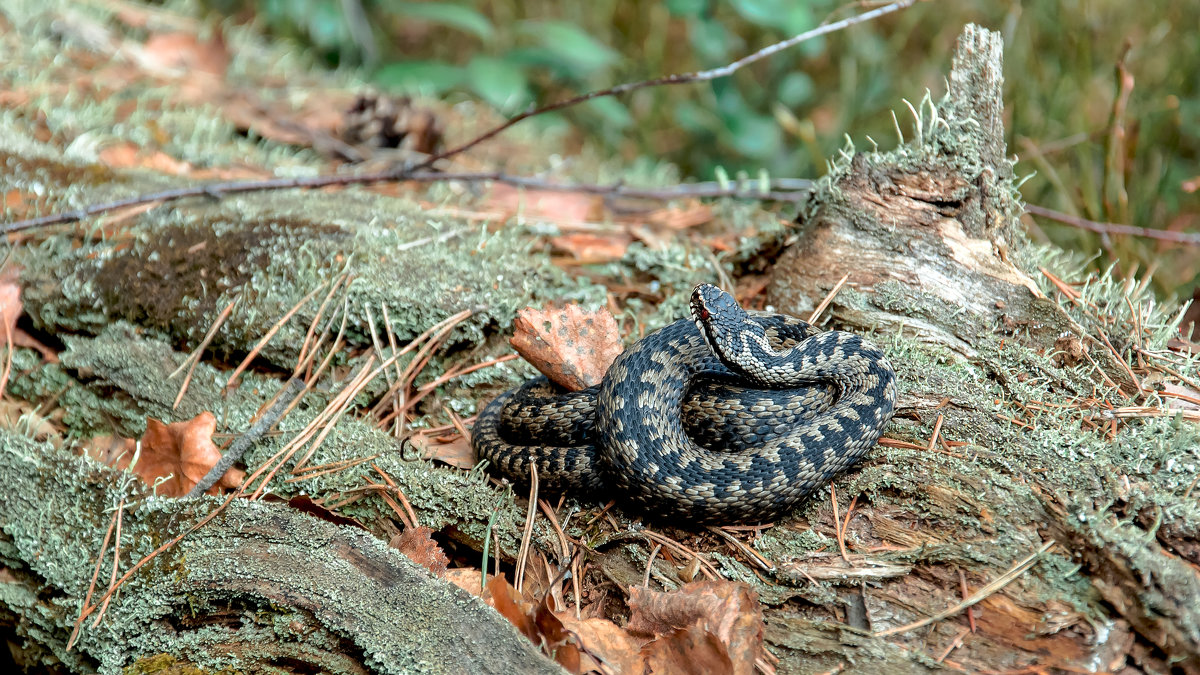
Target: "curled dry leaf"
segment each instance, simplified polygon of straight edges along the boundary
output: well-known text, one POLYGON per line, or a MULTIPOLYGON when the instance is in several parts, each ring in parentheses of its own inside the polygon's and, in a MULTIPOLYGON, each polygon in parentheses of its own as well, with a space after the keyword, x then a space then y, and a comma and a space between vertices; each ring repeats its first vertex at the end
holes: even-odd
POLYGON ((408 440, 419 453, 423 460, 435 460, 460 469, 472 469, 478 461, 469 440, 462 435, 458 435, 448 440, 438 437, 431 437, 419 432, 412 435, 408 440))
POLYGON ((15 346, 32 348, 39 352, 46 361, 52 363, 58 363, 57 353, 29 334, 17 327, 17 322, 23 311, 19 278, 21 268, 14 266, 8 266, 0 274, 0 349, 10 340, 15 346))
POLYGON ((514 323, 515 332, 510 342, 521 356, 557 384, 569 390, 580 390, 599 383, 611 363, 622 351, 617 324, 611 313, 604 309, 594 312, 585 312, 576 305, 568 305, 561 309, 536 310, 529 308, 522 310, 514 323))
MULTIPOLYGON (((722 580, 689 583, 676 592, 663 593, 630 587, 631 620, 624 630, 605 618, 576 619, 572 610, 553 612, 545 598, 536 603, 518 593, 503 577, 491 577, 484 599, 563 667, 572 673, 733 673, 749 675, 762 651, 764 624, 756 593, 747 584, 722 580)), ((478 584, 478 570, 473 570, 466 583, 478 584)))
MULTIPOLYGON (((190 420, 167 424, 152 418, 147 418, 147 429, 141 440, 139 458, 132 470, 148 484, 153 486, 160 479, 167 478, 158 483, 157 492, 162 495, 177 497, 186 494, 221 459, 221 453, 210 438, 217 427, 215 417, 207 411, 190 420)), ((102 454, 109 464, 118 468, 127 468, 132 458, 133 440, 108 438, 108 443, 97 443, 94 438, 95 453, 89 449, 89 454, 99 459, 102 454)), ((216 495, 220 487, 237 488, 245 478, 244 471, 231 468, 208 493, 216 495)))
POLYGON ((445 553, 435 541, 431 538, 432 530, 427 527, 406 528, 401 534, 394 536, 389 543, 410 559, 431 571, 436 576, 445 577, 449 561, 445 553))
POLYGON ((497 183, 493 185, 486 205, 492 209, 498 209, 508 216, 519 214, 528 219, 540 219, 558 223, 582 222, 588 220, 601 207, 601 200, 598 196, 579 193, 526 189, 497 183))
POLYGON ((631 619, 625 630, 635 635, 659 636, 645 647, 652 664, 663 658, 663 663, 680 663, 674 659, 685 658, 694 663, 700 658, 717 660, 705 662, 717 672, 753 673, 755 659, 761 654, 764 627, 761 609, 756 593, 746 584, 721 580, 691 582, 672 593, 662 593, 635 587, 630 588, 631 619), (721 669, 717 655, 722 651, 730 664, 721 669), (702 633, 710 634, 713 639, 706 638, 702 633))
POLYGON ((555 248, 571 254, 575 260, 592 264, 619 260, 623 258, 632 240, 631 236, 624 232, 617 232, 602 235, 589 233, 573 233, 552 237, 550 241, 555 248))

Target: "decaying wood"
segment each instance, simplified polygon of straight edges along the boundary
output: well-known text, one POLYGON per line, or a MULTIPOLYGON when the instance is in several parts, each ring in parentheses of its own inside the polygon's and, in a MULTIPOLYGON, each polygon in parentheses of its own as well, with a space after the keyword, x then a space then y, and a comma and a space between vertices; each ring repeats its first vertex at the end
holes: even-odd
POLYGON ((276 667, 348 674, 375 672, 405 673, 428 668, 444 672, 535 673, 560 672, 508 623, 479 600, 450 585, 364 531, 325 522, 280 503, 232 501, 217 521, 190 534, 179 545, 162 553, 117 594, 96 627, 89 616, 73 651, 65 648, 100 547, 94 520, 107 520, 106 510, 126 491, 130 508, 123 518, 122 571, 159 543, 187 530, 219 504, 219 500, 148 499, 149 489, 87 459, 55 455, 47 447, 6 431, 0 433, 0 479, 7 493, 0 506, 4 598, 30 594, 46 598, 17 616, 10 601, 0 621, 47 648, 72 669, 113 671, 148 661, 164 653, 213 670, 237 663, 239 668, 262 671, 276 667), (273 617, 260 625, 255 616, 273 617))
POLYGON ((1064 331, 1080 331, 1009 256, 1025 243, 1019 219, 1023 207, 1013 187, 1013 162, 1007 157, 1003 135, 1002 36, 977 26, 968 26, 959 41, 949 80, 950 92, 941 103, 926 99, 914 112, 915 142, 887 153, 857 152, 842 163, 801 210, 799 239, 776 264, 768 291, 771 304, 781 310, 802 316, 845 275, 849 275, 848 289, 835 298, 831 309, 835 322, 905 334, 947 346, 964 356, 978 356, 974 346, 980 334, 996 329, 1030 331, 1046 345, 1064 331))

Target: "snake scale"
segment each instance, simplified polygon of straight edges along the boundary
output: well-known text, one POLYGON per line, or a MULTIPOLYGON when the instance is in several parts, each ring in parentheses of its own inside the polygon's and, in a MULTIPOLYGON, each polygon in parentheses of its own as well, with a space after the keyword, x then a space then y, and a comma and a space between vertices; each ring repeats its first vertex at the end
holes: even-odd
POLYGON ((679 320, 636 342, 613 362, 600 385, 576 392, 563 392, 540 378, 499 396, 479 414, 472 436, 476 453, 509 479, 527 484, 533 462, 543 487, 617 498, 651 517, 699 523, 763 522, 786 514, 813 491, 858 462, 877 441, 894 410, 896 394, 895 374, 882 351, 858 335, 837 331, 821 332, 804 322, 786 315, 744 311, 729 293, 703 283, 691 293, 691 320, 679 320))

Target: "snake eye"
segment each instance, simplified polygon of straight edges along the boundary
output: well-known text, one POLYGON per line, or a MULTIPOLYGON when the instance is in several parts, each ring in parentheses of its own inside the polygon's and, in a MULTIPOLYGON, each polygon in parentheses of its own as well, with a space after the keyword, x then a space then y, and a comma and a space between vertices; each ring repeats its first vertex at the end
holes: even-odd
POLYGON ((705 307, 701 307, 699 311, 699 316, 702 321, 706 321, 711 317, 709 312, 705 307))

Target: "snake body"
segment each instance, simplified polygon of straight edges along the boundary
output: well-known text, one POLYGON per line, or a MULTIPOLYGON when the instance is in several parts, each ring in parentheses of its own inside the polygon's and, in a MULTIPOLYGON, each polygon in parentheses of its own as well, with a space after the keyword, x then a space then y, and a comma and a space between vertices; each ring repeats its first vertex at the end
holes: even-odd
POLYGON ((650 516, 698 523, 764 521, 786 514, 814 490, 857 463, 876 442, 895 410, 895 375, 883 352, 856 334, 836 331, 819 332, 801 320, 778 314, 753 313, 743 310, 728 293, 704 283, 691 293, 692 320, 680 320, 638 341, 615 360, 599 386, 572 393, 559 392, 540 378, 500 396, 480 413, 472 434, 477 454, 515 482, 528 482, 531 462, 537 465, 540 484, 554 489, 585 491, 619 498, 650 516))

